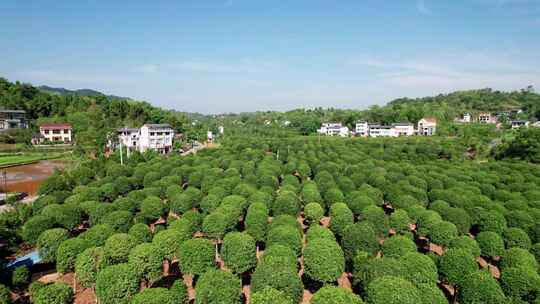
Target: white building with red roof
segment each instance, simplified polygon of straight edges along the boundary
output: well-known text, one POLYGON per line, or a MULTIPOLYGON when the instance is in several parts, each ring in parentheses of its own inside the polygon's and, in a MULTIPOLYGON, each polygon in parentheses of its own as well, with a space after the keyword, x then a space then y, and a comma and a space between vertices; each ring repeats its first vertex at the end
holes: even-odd
POLYGON ((41 138, 44 142, 72 143, 73 137, 72 125, 65 123, 46 123, 39 126, 41 138))
POLYGON ((429 136, 435 135, 437 126, 437 119, 434 117, 426 117, 419 120, 418 125, 418 130, 417 128, 418 135, 429 136))

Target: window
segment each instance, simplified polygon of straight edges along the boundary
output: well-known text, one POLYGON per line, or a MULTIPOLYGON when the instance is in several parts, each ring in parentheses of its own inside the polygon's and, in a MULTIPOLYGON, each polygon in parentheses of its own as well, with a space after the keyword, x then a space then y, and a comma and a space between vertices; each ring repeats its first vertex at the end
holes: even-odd
POLYGON ((155 134, 155 132, 150 132, 150 136, 154 136, 155 134))
POLYGON ((69 129, 65 129, 63 130, 64 134, 68 134, 69 133, 69 129))
POLYGON ((60 134, 61 132, 60 131, 62 130, 58 129, 54 129, 53 132, 53 134, 60 134))
POLYGON ((45 135, 46 134, 49 134, 51 132, 48 130, 44 130, 45 135))
POLYGON ((164 133, 162 132, 157 132, 157 135, 160 136, 164 133))
POLYGON ((165 132, 165 135, 170 135, 170 132, 165 132))

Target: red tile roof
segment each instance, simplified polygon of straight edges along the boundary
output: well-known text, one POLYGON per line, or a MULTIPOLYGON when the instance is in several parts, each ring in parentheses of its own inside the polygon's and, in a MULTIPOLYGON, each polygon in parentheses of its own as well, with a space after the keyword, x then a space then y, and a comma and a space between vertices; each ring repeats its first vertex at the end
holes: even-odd
POLYGON ((433 123, 437 123, 437 119, 434 117, 426 117, 424 118, 423 118, 426 122, 433 123))
POLYGON ((69 124, 61 123, 48 123, 46 124, 42 124, 39 126, 41 130, 42 129, 70 129, 73 127, 69 124))

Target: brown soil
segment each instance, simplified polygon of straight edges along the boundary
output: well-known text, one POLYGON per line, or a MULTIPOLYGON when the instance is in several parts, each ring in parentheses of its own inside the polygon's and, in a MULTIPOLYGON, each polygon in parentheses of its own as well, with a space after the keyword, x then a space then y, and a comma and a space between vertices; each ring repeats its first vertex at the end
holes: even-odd
POLYGON ((245 285, 242 287, 242 291, 246 300, 246 302, 244 303, 249 304, 250 302, 250 285, 245 285))
POLYGON ((183 276, 183 280, 187 288, 189 301, 190 300, 194 300, 195 298, 195 290, 193 286, 193 277, 192 275, 184 274, 183 276))
POLYGON ((456 295, 455 294, 455 289, 452 285, 446 284, 441 284, 441 285, 444 289, 448 291, 448 295, 449 294, 452 296, 456 295))
POLYGON ((75 295, 74 304, 96 304, 97 302, 97 298, 93 289, 84 289, 76 294, 75 295))
POLYGON ((487 268, 488 266, 488 262, 484 259, 481 257, 477 257, 476 260, 479 265, 483 268, 487 268))
POLYGON ((351 275, 353 274, 344 272, 338 280, 338 285, 343 288, 348 290, 352 291, 352 285, 350 279, 353 276, 351 275))
POLYGON ((313 295, 312 296, 311 292, 305 289, 303 295, 302 302, 300 303, 305 304, 309 304, 313 295))
MULTIPOLYGON (((39 188, 44 181, 54 173, 55 169, 59 169, 64 168, 68 163, 61 161, 47 160, 49 161, 41 161, 32 164, 9 167, 1 170, 6 173, 5 189, 6 187, 8 192, 25 192, 32 196, 36 195, 39 188)), ((4 182, 2 177, 2 188, 4 188, 4 182)))
POLYGON ((330 221, 330 217, 323 217, 320 221, 321 225, 324 227, 329 227, 330 221))
POLYGON ((430 251, 435 253, 440 256, 443 255, 444 251, 444 248, 441 246, 431 243, 429 245, 429 249, 430 251))
POLYGON ((499 269, 497 269, 499 268, 493 265, 488 265, 489 269, 490 272, 493 277, 497 279, 500 279, 501 274, 499 269))

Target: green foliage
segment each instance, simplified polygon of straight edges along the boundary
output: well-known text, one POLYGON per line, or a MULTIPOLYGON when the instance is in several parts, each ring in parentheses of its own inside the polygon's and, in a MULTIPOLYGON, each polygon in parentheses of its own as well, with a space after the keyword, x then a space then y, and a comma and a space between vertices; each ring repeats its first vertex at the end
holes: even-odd
POLYGON ((459 236, 455 238, 450 242, 449 247, 450 248, 461 249, 465 249, 469 251, 475 257, 479 257, 481 253, 481 250, 478 244, 475 239, 472 238, 464 235, 465 236, 459 236))
POLYGON ((251 278, 251 292, 255 293, 259 292, 268 287, 273 288, 284 293, 285 296, 290 298, 294 303, 298 303, 302 296, 304 287, 297 273, 296 268, 291 268, 290 265, 285 265, 275 261, 267 261, 258 264, 251 278))
POLYGON ((354 220, 354 216, 352 212, 345 203, 336 203, 331 206, 329 213, 331 218, 330 223, 330 229, 338 236, 343 236, 345 230, 348 225, 353 224, 354 220))
POLYGON ((128 261, 128 257, 131 250, 137 245, 137 241, 131 235, 124 233, 117 233, 119 234, 114 234, 106 240, 104 247, 104 256, 105 262, 109 265, 124 263, 128 261))
POLYGON ((361 217, 370 223, 371 223, 374 229, 377 236, 384 236, 388 234, 389 225, 389 221, 383 210, 379 207, 375 206, 368 206, 362 210, 361 217))
POLYGON ((503 142, 503 144, 494 151, 495 157, 499 159, 506 158, 518 158, 532 162, 540 163, 540 129, 536 128, 521 128, 513 139, 503 142))
POLYGON ((106 224, 113 228, 117 232, 123 233, 127 233, 132 225, 133 216, 130 211, 122 210, 118 210, 105 215, 101 221, 102 224, 106 224))
POLYGON ((361 298, 350 291, 340 287, 332 286, 327 285, 318 290, 313 296, 310 303, 315 304, 362 304, 364 303, 361 298))
POLYGON ((439 265, 439 272, 443 275, 447 282, 461 286, 465 277, 470 274, 476 271, 478 267, 474 257, 469 250, 465 249, 448 249, 444 254, 439 260, 438 267, 439 265))
POLYGON ((424 283, 416 285, 416 286, 421 295, 423 302, 421 303, 430 304, 446 304, 449 302, 448 301, 442 290, 438 288, 438 286, 434 284, 429 284, 424 283))
POLYGON ((372 281, 367 288, 367 302, 373 304, 413 304, 422 303, 422 296, 416 287, 408 281, 398 277, 387 276, 383 276, 372 281))
POLYGON ((320 204, 321 203, 314 202, 310 203, 309 203, 304 206, 304 215, 307 222, 311 224, 312 223, 317 223, 321 220, 324 215, 324 210, 320 204))
POLYGON ((507 268, 502 271, 501 278, 501 286, 505 294, 510 297, 515 298, 521 298, 525 299, 529 298, 534 298, 539 290, 540 292, 540 275, 535 271, 531 269, 517 268, 507 268))
POLYGON ((66 273, 70 272, 74 270, 76 260, 78 255, 91 246, 91 245, 87 240, 80 238, 71 238, 66 240, 61 243, 57 250, 56 257, 56 267, 58 272, 62 273, 66 273))
POLYGON ((426 255, 421 254, 416 252, 412 252, 406 254, 400 258, 400 262, 402 263, 404 271, 404 278, 416 285, 425 284, 436 285, 438 277, 437 267, 431 258, 426 255))
POLYGON ((106 267, 97 274, 95 289, 97 297, 102 304, 128 304, 136 293, 139 291, 139 279, 135 270, 128 264, 124 263, 106 267))
POLYGON ((90 247, 77 256, 75 264, 75 273, 77 280, 83 287, 88 288, 92 288, 94 285, 97 277, 97 273, 105 266, 103 255, 103 247, 90 247))
POLYGON ((189 302, 188 300, 189 300, 187 288, 183 281, 179 279, 175 281, 174 282, 170 288, 171 293, 172 292, 175 299, 174 302, 176 304, 185 304, 189 302))
POLYGON ((175 296, 172 291, 161 287, 156 288, 147 288, 143 290, 139 293, 134 296, 130 303, 133 304, 177 304, 175 296))
POLYGON ((174 229, 166 229, 156 233, 151 242, 158 248, 160 256, 165 259, 171 260, 175 257, 178 257, 180 254, 180 248, 182 243, 187 240, 192 236, 174 229))
POLYGON ((288 247, 294 251, 298 255, 300 254, 302 245, 302 236, 300 232, 296 227, 288 226, 278 226, 270 229, 267 236, 266 245, 269 247, 275 244, 280 244, 288 247))
POLYGON ((509 228, 505 230, 503 234, 504 242, 506 248, 518 247, 524 249, 529 250, 532 246, 530 238, 526 232, 520 228, 509 228))
POLYGON ((152 196, 148 196, 150 197, 145 198, 141 204, 141 209, 139 214, 148 221, 154 221, 160 218, 160 216, 164 214, 165 210, 165 206, 162 202, 159 197, 152 196))
POLYGON ((497 282, 488 271, 476 271, 464 277, 458 296, 462 303, 487 303, 502 304, 508 302, 501 288, 497 282))
POLYGON ((529 269, 534 271, 538 271, 538 263, 533 255, 528 251, 521 248, 515 247, 513 248, 507 249, 504 253, 501 258, 500 265, 501 269, 516 267, 517 268, 529 269))
POLYGON ((14 269, 11 277, 11 281, 14 286, 21 287, 25 286, 30 283, 30 280, 31 274, 28 268, 29 267, 22 265, 24 266, 19 266, 14 269))
POLYGON ((305 271, 306 275, 316 281, 327 283, 336 281, 340 277, 344 270, 345 266, 345 261, 343 252, 340 246, 335 241, 327 239, 320 238, 310 241, 303 250, 305 271))
POLYGON ((343 238, 342 239, 342 244, 345 255, 348 260, 351 260, 357 252, 359 250, 364 251, 373 256, 379 249, 379 243, 372 225, 368 222, 364 221, 365 222, 358 222, 352 225, 350 225, 345 229, 343 238))
POLYGON ((134 269, 139 277, 143 278, 148 281, 152 282, 157 280, 161 277, 163 272, 162 268, 163 264, 163 258, 160 254, 160 250, 152 243, 144 243, 138 245, 131 250, 129 254, 128 260, 128 264, 134 269))
POLYGON ((292 300, 284 294, 284 293, 273 288, 268 287, 261 290, 261 291, 251 294, 250 303, 255 304, 293 304, 292 300))
POLYGON ((210 304, 214 303, 227 304, 241 304, 241 281, 234 275, 228 272, 217 270, 209 270, 202 275, 196 287, 196 293, 195 304, 201 304, 206 303, 210 304))
POLYGON ((266 248, 262 257, 260 263, 284 265, 291 269, 297 269, 297 258, 295 252, 287 246, 276 244, 266 248))
POLYGON ((263 203, 256 203, 251 204, 248 209, 245 220, 246 232, 250 234, 256 241, 262 241, 265 239, 268 222, 268 216, 269 212, 267 206, 263 203))
POLYGON ((133 237, 136 241, 138 243, 140 243, 151 242, 153 237, 150 229, 146 224, 142 223, 138 223, 134 225, 129 229, 128 234, 133 237))
POLYGON ((407 212, 406 211, 402 209, 398 209, 393 212, 390 216, 390 227, 395 230, 396 234, 402 234, 409 233, 410 229, 409 224, 413 223, 412 222, 412 221, 409 217, 407 212))
POLYGON ((446 221, 440 221, 434 225, 430 230, 429 235, 430 241, 439 245, 448 246, 453 239, 458 236, 458 230, 454 224, 446 221))
POLYGON ((12 303, 11 299, 11 295, 10 291, 5 285, 1 284, 0 285, 0 303, 4 304, 8 304, 12 303))
POLYGON ((45 231, 40 235, 37 241, 37 247, 39 251, 39 255, 44 262, 55 262, 58 249, 63 242, 69 238, 67 230, 60 228, 54 228, 45 231))
POLYGON ((31 218, 23 225, 21 235, 24 241, 31 244, 35 244, 42 233, 43 232, 54 227, 54 220, 49 217, 44 216, 40 215, 36 215, 31 218))
POLYGON ((396 235, 386 239, 385 240, 382 246, 382 251, 385 257, 389 257, 398 258, 403 256, 409 253, 416 252, 417 250, 416 244, 409 238, 400 235, 396 235))
POLYGON ((99 224, 101 225, 96 225, 90 228, 78 237, 85 239, 93 246, 103 246, 109 237, 114 234, 114 230, 111 226, 104 224, 99 224))
POLYGON ((257 262, 256 251, 256 246, 255 239, 246 233, 232 232, 225 236, 221 250, 221 254, 225 265, 235 273, 242 273, 248 271, 256 266, 257 262))
POLYGON ((481 250, 483 256, 491 257, 495 257, 500 256, 504 253, 504 242, 500 235, 494 232, 489 231, 485 231, 478 234, 476 240, 481 250))
POLYGON ((306 234, 306 239, 308 243, 311 241, 318 239, 325 239, 333 241, 337 241, 334 235, 331 230, 322 226, 318 225, 311 225, 306 234))
POLYGON ((184 273, 201 275, 210 269, 214 267, 215 251, 214 245, 209 240, 198 238, 194 238, 183 242, 180 246, 179 257, 181 268, 184 273))
POLYGON ((67 304, 72 303, 73 294, 73 290, 69 285, 62 283, 53 283, 44 286, 36 291, 32 297, 33 303, 38 304, 67 304))

